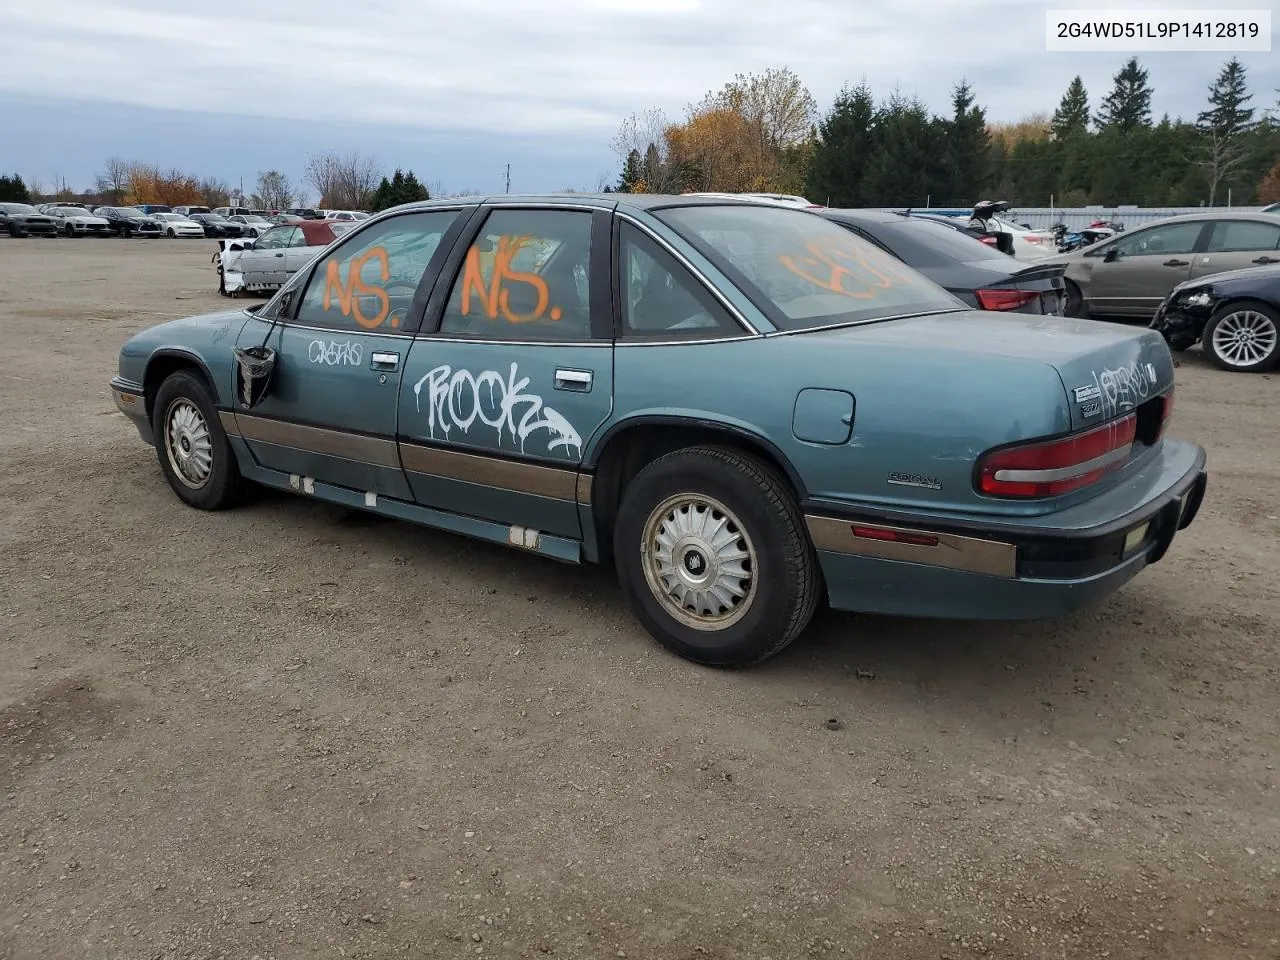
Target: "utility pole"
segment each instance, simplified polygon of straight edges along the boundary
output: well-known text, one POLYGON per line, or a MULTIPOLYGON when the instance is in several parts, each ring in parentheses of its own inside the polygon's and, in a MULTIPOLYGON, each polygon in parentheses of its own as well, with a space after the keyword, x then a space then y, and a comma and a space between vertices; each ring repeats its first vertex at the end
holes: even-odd
POLYGON ((509 162, 506 166, 505 181, 505 190, 506 194, 510 194, 510 165, 509 162))

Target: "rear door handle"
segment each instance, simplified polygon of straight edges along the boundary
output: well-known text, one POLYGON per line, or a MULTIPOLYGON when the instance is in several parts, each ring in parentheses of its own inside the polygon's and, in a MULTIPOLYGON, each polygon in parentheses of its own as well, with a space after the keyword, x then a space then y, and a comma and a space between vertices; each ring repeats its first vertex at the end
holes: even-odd
POLYGON ((273 255, 276 257, 284 257, 284 253, 282 252, 278 252, 273 255))
POLYGON ((569 369, 562 369, 555 370, 555 388, 562 390, 574 390, 582 392, 590 391, 593 380, 593 371, 569 369))
POLYGON ((1188 261, 1184 261, 1175 259, 1165 261, 1163 265, 1170 267, 1178 267, 1190 265, 1188 261))
POLYGON ((1280 262, 1280 260, 1266 256, 1261 257, 1253 260, 1251 263, 1263 265, 1280 262))
POLYGON ((394 370, 398 368, 399 358, 399 353, 381 352, 373 352, 371 356, 371 368, 378 370, 394 370))

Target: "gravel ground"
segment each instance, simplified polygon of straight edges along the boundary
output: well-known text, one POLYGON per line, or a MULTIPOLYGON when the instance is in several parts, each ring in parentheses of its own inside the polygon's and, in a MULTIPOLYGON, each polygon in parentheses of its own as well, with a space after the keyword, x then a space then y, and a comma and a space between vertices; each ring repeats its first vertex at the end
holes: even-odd
POLYGON ((1222 374, 1193 352, 1181 355, 1174 431, 1207 445, 1212 480, 1202 513, 1165 558, 1105 604, 1063 622, 1009 626, 823 614, 795 647, 762 668, 731 674, 697 668, 662 652, 630 618, 609 570, 573 567, 280 494, 222 515, 182 507, 106 391, 119 344, 134 331, 166 318, 222 308, 207 241, 0 240, 0 490, 0 958, 400 957, 715 958, 1273 958, 1280 956, 1280 799, 1277 789, 1280 481, 1275 412, 1279 377, 1222 374))

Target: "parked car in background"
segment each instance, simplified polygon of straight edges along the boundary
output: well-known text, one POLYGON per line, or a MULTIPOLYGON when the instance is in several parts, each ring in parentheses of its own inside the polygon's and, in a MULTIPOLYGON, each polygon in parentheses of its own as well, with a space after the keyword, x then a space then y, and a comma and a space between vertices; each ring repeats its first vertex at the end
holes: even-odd
POLYGON ((314 208, 289 208, 279 212, 300 217, 303 219, 323 219, 323 214, 314 208))
POLYGON ((1012 235, 1001 233, 986 233, 969 227, 965 221, 951 216, 911 210, 907 209, 905 214, 915 218, 939 224, 966 236, 976 239, 980 242, 1011 257, 1013 253, 1012 235))
POLYGON ((200 510, 231 506, 249 482, 476 537, 568 563, 613 562, 632 611, 660 644, 691 660, 721 666, 745 666, 776 654, 802 633, 824 593, 833 608, 913 616, 1014 620, 1062 615, 1108 596, 1165 554, 1199 509, 1206 483, 1204 450, 1166 435, 1174 384, 1173 357, 1159 333, 1106 324, 974 311, 904 264, 836 224, 802 209, 708 198, 630 194, 475 198, 405 205, 356 226, 302 269, 267 305, 172 321, 140 332, 123 344, 110 388, 179 499, 200 510))
POLYGON ((107 220, 116 235, 127 238, 134 237, 153 237, 162 235, 162 228, 159 221, 134 207, 123 207, 103 206, 95 209, 94 214, 107 220))
POLYGON ((244 236, 258 237, 272 228, 275 224, 265 217, 255 214, 238 213, 227 216, 228 221, 241 225, 244 236))
POLYGON ((158 213, 153 215, 161 224, 165 235, 170 238, 195 237, 205 237, 204 227, 199 222, 189 219, 184 214, 176 213, 158 213))
POLYGON ((30 204, 14 202, 0 202, 0 230, 7 231, 11 237, 23 237, 32 235, 45 236, 57 236, 59 227, 56 219, 49 215, 41 212, 30 204))
POLYGON ((245 232, 244 225, 216 215, 211 213, 195 213, 188 217, 202 226, 206 237, 217 238, 237 238, 243 236, 245 232))
POLYGON ((298 223, 275 226, 257 239, 223 242, 215 259, 219 276, 219 293, 234 295, 241 291, 259 293, 274 291, 284 284, 300 269, 308 263, 330 242, 352 228, 354 224, 317 220, 303 220, 298 223))
POLYGON ((1175 287, 1159 306, 1150 326, 1161 333, 1173 350, 1184 350, 1198 342, 1209 359, 1222 369, 1239 372, 1261 372, 1275 369, 1280 361, 1280 263, 1214 274, 1182 283, 1175 287))
POLYGON ((303 222, 306 218, 300 216, 295 214, 283 213, 279 213, 266 218, 272 225, 293 224, 303 222))
POLYGON ((369 218, 370 214, 359 211, 332 210, 325 212, 324 219, 352 222, 365 220, 369 218))
POLYGON ((907 264, 957 297, 970 307, 978 309, 1061 316, 1065 310, 1064 266, 1028 264, 1018 261, 968 235, 930 220, 899 213, 825 208, 819 215, 849 230, 907 264))
POLYGON ((193 205, 181 205, 173 208, 172 212, 188 217, 196 214, 207 214, 211 212, 207 206, 193 205))
POLYGON ((1066 264, 1067 313, 1073 317, 1108 316, 1150 320, 1170 291, 1181 283, 1224 271, 1280 263, 1280 217, 1267 213, 1217 211, 1173 217, 1129 230, 1081 250, 1054 256, 1050 261, 1066 264))
POLYGON ((89 236, 108 236, 113 232, 111 224, 105 217, 97 216, 82 206, 46 205, 45 213, 56 221, 60 231, 68 237, 89 236))
POLYGON ((1280 202, 1276 202, 1262 208, 1260 212, 1280 214, 1280 202))
POLYGON ((138 204, 133 206, 133 209, 136 209, 149 216, 155 213, 168 212, 172 212, 170 206, 162 204, 138 204))

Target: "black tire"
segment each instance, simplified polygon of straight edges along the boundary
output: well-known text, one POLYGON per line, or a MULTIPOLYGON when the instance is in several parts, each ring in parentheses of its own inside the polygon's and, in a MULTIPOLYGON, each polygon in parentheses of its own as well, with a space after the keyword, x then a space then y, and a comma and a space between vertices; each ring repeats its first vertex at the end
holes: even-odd
POLYGON ((1202 348, 1207 357, 1218 367, 1227 371, 1248 373, 1268 371, 1280 361, 1280 315, 1274 307, 1260 301, 1242 300, 1223 305, 1213 315, 1205 326, 1201 340, 1202 348), (1244 339, 1235 341, 1240 352, 1234 356, 1221 352, 1229 347, 1227 342, 1220 342, 1228 335, 1225 329, 1223 338, 1215 338, 1215 333, 1225 326, 1244 339))
MULTIPOLYGON (((622 588, 636 616, 660 644, 687 660, 714 667, 746 667, 773 657, 797 638, 811 620, 818 602, 821 579, 816 555, 805 531, 801 512, 786 482, 772 467, 751 455, 724 447, 706 446, 679 450, 658 458, 641 470, 625 488, 614 528, 614 556, 622 588), (695 627, 698 616, 686 610, 680 614, 674 601, 659 596, 656 550, 646 549, 647 541, 656 544, 662 516, 695 516, 696 512, 723 520, 719 532, 732 538, 714 550, 749 574, 744 601, 721 609, 695 627), (747 557, 736 561, 724 552, 732 546, 747 557), (685 499, 699 503, 697 508, 680 503, 685 499)), ((691 533, 680 558, 672 550, 670 567, 677 577, 704 575, 708 583, 716 574, 705 551, 698 551, 696 538, 691 533)))
POLYGON ((75 238, 76 234, 74 229, 71 224, 65 224, 65 233, 68 238, 75 238))
POLYGON ((192 507, 205 510, 220 510, 241 502, 247 485, 239 470, 235 455, 222 428, 207 385, 198 374, 184 370, 170 375, 158 388, 153 409, 152 422, 156 450, 162 473, 177 496, 192 507), (201 482, 197 482, 201 471, 192 469, 202 459, 191 455, 207 446, 208 466, 201 482), (200 424, 206 433, 202 439, 200 424), (182 422, 174 425, 175 416, 182 422))
POLYGON ((1086 319, 1088 314, 1084 307, 1083 295, 1077 284, 1070 280, 1065 281, 1066 300, 1064 311, 1066 317, 1086 319))
POLYGON ((172 228, 167 229, 167 236, 170 238, 176 238, 176 231, 172 228))

